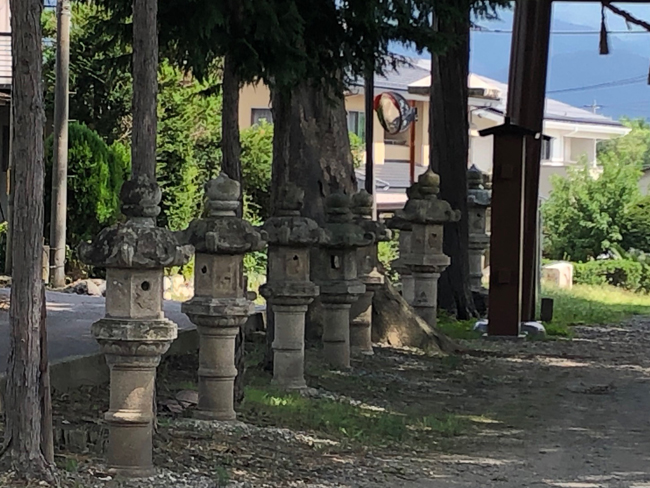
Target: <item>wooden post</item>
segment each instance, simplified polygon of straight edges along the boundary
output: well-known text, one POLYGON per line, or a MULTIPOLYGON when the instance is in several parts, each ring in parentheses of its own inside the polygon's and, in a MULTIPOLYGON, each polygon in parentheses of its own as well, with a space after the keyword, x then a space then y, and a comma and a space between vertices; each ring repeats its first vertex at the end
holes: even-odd
POLYGON ((526 145, 526 137, 533 132, 512 124, 507 117, 505 124, 481 131, 481 136, 494 135, 491 229, 490 250, 490 278, 488 324, 488 335, 493 336, 518 336, 520 328, 521 302, 521 275, 522 243, 520 238, 522 230, 522 204, 523 194, 522 189, 523 167, 526 145))
POLYGON ((377 211, 375 191, 374 158, 374 69, 370 68, 366 74, 364 91, 365 101, 365 155, 366 159, 365 170, 366 175, 365 182, 365 189, 369 194, 373 196, 373 218, 376 219, 377 215, 377 211))
MULTIPOLYGON (((410 132, 409 160, 409 169, 410 183, 412 186, 415 181, 415 140, 416 132, 415 134, 416 119, 411 123, 410 132)), ((410 100, 410 106, 415 108, 415 102, 410 100)))
POLYGON ((542 138, 537 136, 543 129, 546 84, 552 7, 551 0, 520 0, 516 3, 509 86, 508 108, 507 112, 513 123, 530 130, 537 135, 527 136, 524 174, 523 221, 522 298, 521 321, 535 321, 536 301, 536 283, 538 262, 539 194, 540 166, 542 138))
POLYGON ((56 66, 55 102, 54 121, 54 162, 52 174, 52 193, 50 231, 51 271, 51 283, 54 288, 61 288, 65 286, 66 227, 67 211, 67 182, 68 146, 69 90, 70 36, 70 25, 71 11, 70 0, 60 0, 57 4, 57 33, 56 66))

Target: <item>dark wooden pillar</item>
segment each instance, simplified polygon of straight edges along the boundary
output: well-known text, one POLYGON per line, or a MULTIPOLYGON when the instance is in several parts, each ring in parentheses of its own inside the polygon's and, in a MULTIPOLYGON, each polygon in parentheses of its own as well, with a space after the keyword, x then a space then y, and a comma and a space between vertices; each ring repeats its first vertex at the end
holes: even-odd
POLYGON ((479 132, 481 136, 494 135, 491 225, 489 306, 488 319, 488 335, 493 336, 518 336, 520 328, 521 304, 521 287, 522 235, 523 172, 527 138, 532 132, 520 126, 514 125, 506 117, 506 124, 479 132))
POLYGON ((515 10, 515 21, 513 32, 507 113, 513 123, 532 131, 532 135, 526 136, 526 149, 523 182, 523 221, 522 294, 521 321, 535 321, 537 269, 539 265, 538 258, 538 206, 542 139, 539 135, 543 128, 552 4, 551 0, 517 0, 515 10))

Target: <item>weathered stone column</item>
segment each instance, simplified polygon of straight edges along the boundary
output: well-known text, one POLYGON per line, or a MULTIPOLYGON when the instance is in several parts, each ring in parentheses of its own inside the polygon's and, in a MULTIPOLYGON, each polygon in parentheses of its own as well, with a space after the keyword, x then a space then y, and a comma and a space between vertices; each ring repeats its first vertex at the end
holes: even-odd
POLYGON ((334 193, 325 200, 326 222, 326 237, 322 245, 324 252, 321 259, 326 259, 327 265, 322 268, 327 271, 319 283, 324 317, 323 340, 325 357, 331 366, 338 368, 350 368, 350 307, 365 291, 365 285, 358 279, 356 250, 360 247, 371 245, 375 235, 365 233, 363 229, 354 223, 350 208, 351 202, 349 197, 341 193, 334 193))
POLYGON ((489 236, 486 231, 487 227, 487 221, 486 214, 491 202, 491 192, 484 185, 484 175, 474 164, 468 171, 467 175, 468 183, 469 249, 469 263, 471 288, 473 292, 479 292, 483 290, 482 280, 483 272, 483 256, 486 250, 489 246, 489 236))
POLYGON ((378 271, 378 242, 390 240, 392 234, 383 222, 372 220, 373 198, 367 191, 363 190, 352 196, 352 210, 356 223, 367 233, 375 235, 375 239, 370 245, 357 248, 357 265, 359 278, 366 287, 365 293, 351 306, 350 337, 350 349, 352 354, 373 354, 371 334, 372 330, 372 302, 375 291, 384 284, 385 277, 378 271))
POLYGON ((411 193, 404 210, 396 213, 396 219, 401 219, 410 222, 412 226, 410 252, 405 259, 405 263, 412 271, 415 283, 415 297, 412 304, 418 314, 430 325, 435 326, 437 321, 437 285, 439 276, 447 267, 450 263, 449 257, 443 253, 443 225, 448 222, 454 222, 460 220, 460 211, 452 210, 449 203, 438 198, 440 179, 430 168, 418 178, 417 191, 411 193))
POLYGON ((318 294, 318 288, 310 279, 310 247, 319 243, 323 236, 323 231, 314 220, 299 215, 303 204, 304 192, 293 185, 287 185, 282 190, 280 201, 276 203, 276 215, 266 221, 263 228, 267 233, 269 242, 267 283, 261 287, 260 291, 270 306, 270 313, 274 314, 275 333, 272 345, 274 354, 273 367, 273 383, 286 390, 298 390, 306 388, 304 375, 305 315, 309 305, 318 294))
POLYGON ((235 340, 240 328, 255 310, 254 303, 248 300, 243 278, 243 257, 246 253, 263 249, 265 245, 265 233, 257 231, 252 225, 237 216, 241 191, 240 184, 223 174, 205 184, 206 206, 204 217, 193 221, 183 235, 184 241, 192 244, 196 248, 194 298, 182 304, 182 310, 197 327, 199 335, 199 402, 195 417, 208 420, 235 420, 234 399, 234 381, 237 374, 235 363, 235 340))
POLYGON ((146 175, 124 183, 121 194, 122 210, 129 220, 123 224, 117 224, 102 231, 92 243, 83 243, 79 248, 79 256, 83 262, 107 269, 106 316, 92 325, 92 333, 101 346, 110 369, 110 407, 105 417, 109 427, 108 463, 110 470, 120 476, 135 477, 149 476, 153 473, 152 452, 152 427, 156 369, 162 355, 177 336, 177 325, 166 319, 162 311, 163 279, 164 267, 182 265, 188 261, 192 252, 192 246, 181 246, 170 231, 155 226, 155 218, 160 211, 161 190, 146 175))

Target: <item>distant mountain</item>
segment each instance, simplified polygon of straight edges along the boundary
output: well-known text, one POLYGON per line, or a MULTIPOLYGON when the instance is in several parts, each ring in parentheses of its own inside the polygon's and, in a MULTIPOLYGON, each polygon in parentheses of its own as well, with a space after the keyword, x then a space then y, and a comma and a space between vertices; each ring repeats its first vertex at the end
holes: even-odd
MULTIPOLYGON (((599 34, 581 34, 585 32, 597 32, 599 27, 592 25, 581 25, 566 21, 555 15, 552 27, 552 32, 581 32, 575 35, 553 35, 551 41, 549 72, 547 91, 550 97, 578 107, 591 106, 595 101, 600 108, 599 113, 615 118, 623 116, 650 118, 650 87, 647 83, 650 60, 650 34, 626 35, 609 35, 610 55, 602 56, 598 53, 599 34), (616 85, 594 89, 593 85, 613 82, 626 80, 616 85)), ((488 32, 472 32, 470 71, 503 82, 507 82, 511 34, 488 32)), ((501 12, 501 19, 494 21, 477 21, 478 25, 487 29, 508 31, 512 30, 512 11, 501 12)), ((417 55, 413 50, 396 47, 397 51, 410 56, 417 55)), ((610 29, 620 29, 620 20, 612 19, 610 29)), ((575 6, 572 13, 577 11, 575 6)))

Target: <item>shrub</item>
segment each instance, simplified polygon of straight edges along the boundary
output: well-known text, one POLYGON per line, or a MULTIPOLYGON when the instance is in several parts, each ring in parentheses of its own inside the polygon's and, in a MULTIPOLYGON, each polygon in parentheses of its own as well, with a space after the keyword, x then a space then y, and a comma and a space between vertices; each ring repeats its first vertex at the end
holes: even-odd
POLYGON ((552 259, 567 259, 575 261, 586 261, 612 249, 613 245, 621 242, 623 238, 622 226, 627 208, 639 198, 638 180, 640 173, 640 165, 632 164, 624 158, 619 158, 613 153, 607 152, 599 155, 602 166, 599 174, 584 160, 574 168, 570 169, 566 178, 557 176, 552 179, 552 193, 542 207, 544 221, 545 249, 547 256, 552 259))
MULTIPOLYGON (((68 198, 67 237, 70 247, 75 247, 80 241, 90 239, 104 227, 115 222, 120 212, 119 192, 128 172, 130 163, 128 149, 116 142, 109 147, 95 131, 82 124, 74 122, 69 125, 68 179, 67 200, 68 198)), ((53 149, 53 139, 51 135, 46 141, 45 221, 48 233, 51 213, 53 149)))
POLYGON ((622 242, 621 244, 624 249, 637 249, 645 251, 650 251, 650 196, 645 196, 633 204, 628 207, 622 225, 622 242))
POLYGON ((363 139, 355 133, 351 132, 350 131, 349 135, 351 150, 353 158, 354 167, 358 169, 362 166, 364 157, 365 149, 365 145, 363 139))
POLYGON ((273 153, 273 125, 262 119, 258 124, 241 131, 240 137, 242 150, 241 155, 243 190, 250 198, 250 203, 255 206, 257 215, 264 219, 270 216, 270 199, 271 169, 273 153))
POLYGON ((575 263, 574 281, 576 284, 593 285, 611 285, 629 290, 636 291, 644 287, 647 277, 647 266, 641 263, 626 259, 608 259, 606 260, 594 260, 583 263, 575 263))

